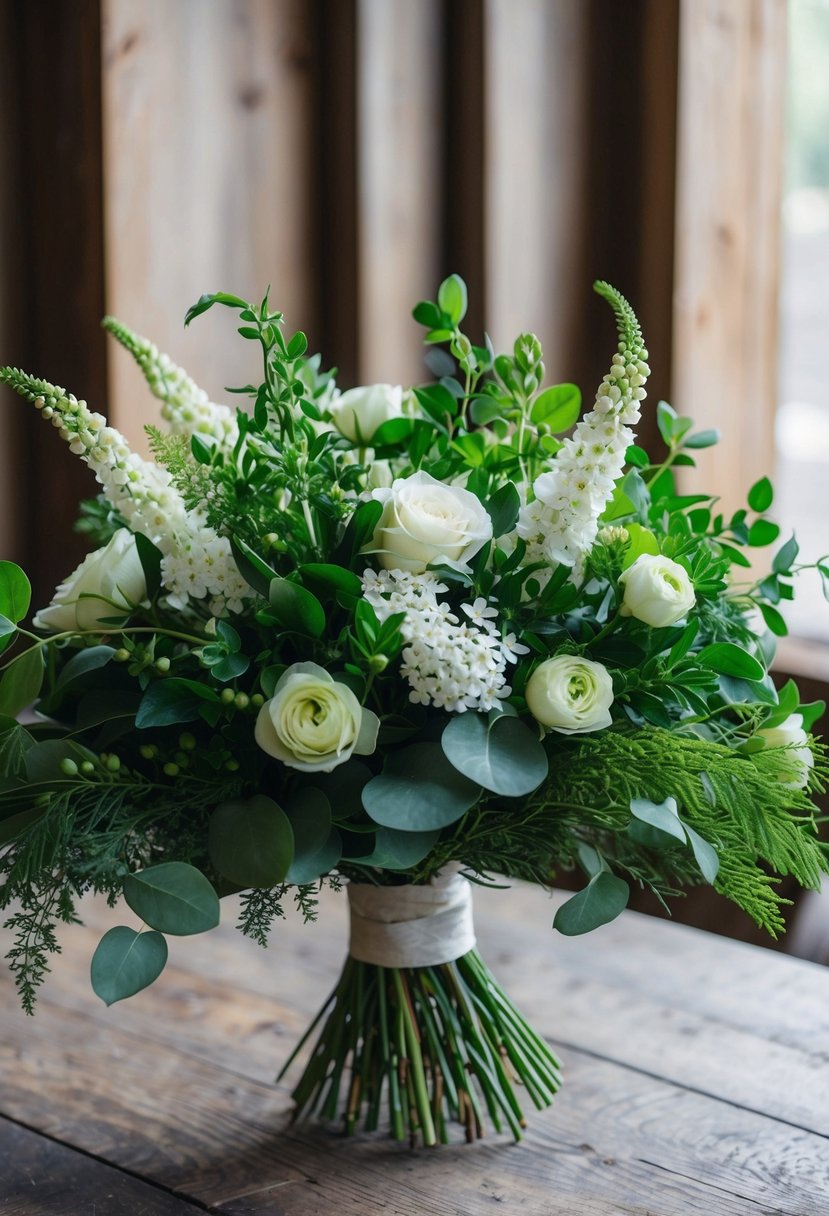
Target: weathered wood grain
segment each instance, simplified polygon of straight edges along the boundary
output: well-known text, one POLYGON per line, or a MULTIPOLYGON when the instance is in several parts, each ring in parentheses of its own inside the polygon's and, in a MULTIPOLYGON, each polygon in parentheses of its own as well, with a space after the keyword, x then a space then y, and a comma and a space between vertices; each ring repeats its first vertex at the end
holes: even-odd
POLYGON ((121 1171, 68 1148, 32 1131, 0 1118, 0 1208, 5 1216, 146 1216, 193 1216, 202 1209, 121 1171))
MULTIPOLYGON (((0 1056, 0 1111, 197 1201, 228 1213, 267 1212, 296 1216, 318 1212, 485 1213, 499 1200, 512 1210, 535 1213, 706 1213, 784 1213, 788 1216, 819 1216, 829 1193, 828 1139, 769 1114, 780 1110, 819 1124, 826 1085, 825 1039, 818 1024, 802 1063, 794 1046, 800 1015, 781 1015, 766 1039, 759 1004, 745 1014, 755 1033, 739 1028, 739 997, 754 989, 775 1009, 777 986, 804 999, 804 1020, 823 1002, 825 974, 817 968, 634 915, 594 935, 545 954, 550 904, 541 893, 519 886, 510 892, 480 892, 478 901, 482 946, 515 996, 561 1049, 568 1085, 550 1111, 532 1115, 527 1143, 514 1148, 496 1137, 471 1151, 463 1147, 411 1155, 377 1136, 346 1143, 325 1128, 289 1128, 287 1088, 268 1084, 304 1019, 328 988, 344 942, 344 919, 326 905, 321 926, 304 927, 292 919, 279 926, 278 946, 268 953, 236 937, 229 923, 211 936, 173 944, 171 967, 159 985, 108 1011, 87 991, 84 961, 112 913, 90 904, 92 927, 72 931, 36 1019, 7 1014, 0 1056), (672 1007, 667 989, 647 995, 650 973, 670 964, 669 941, 680 961, 687 948, 691 990, 705 958, 718 983, 697 998, 698 1012, 684 1014, 682 986, 672 1007), (755 1084, 761 1113, 744 1108, 755 1084), (681 1073, 678 1083, 651 1074, 681 1073), (694 1091, 706 1086, 730 1099, 694 1091)), ((11 1009, 10 986, 2 980, 0 999, 11 1009)))

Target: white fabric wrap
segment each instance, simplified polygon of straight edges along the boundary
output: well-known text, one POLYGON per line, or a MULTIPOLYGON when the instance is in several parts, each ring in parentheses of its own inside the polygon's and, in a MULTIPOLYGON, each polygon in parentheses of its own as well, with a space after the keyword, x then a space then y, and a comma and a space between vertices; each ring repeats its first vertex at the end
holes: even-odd
POLYGON ((368 884, 348 884, 351 918, 350 954, 359 961, 392 968, 431 966, 453 961, 473 949, 476 943, 472 911, 472 891, 469 881, 456 872, 444 872, 428 885, 376 886, 368 884))

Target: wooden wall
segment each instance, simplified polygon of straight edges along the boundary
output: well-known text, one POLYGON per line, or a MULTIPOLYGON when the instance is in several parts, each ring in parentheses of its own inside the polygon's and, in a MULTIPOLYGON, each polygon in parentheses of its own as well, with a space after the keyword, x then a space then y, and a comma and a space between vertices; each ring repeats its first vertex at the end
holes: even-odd
MULTIPOLYGON (((589 396, 613 346, 612 320, 589 286, 596 276, 612 280, 629 296, 643 320, 654 370, 651 392, 729 431, 733 444, 705 461, 721 484, 767 471, 774 398, 775 199, 778 186, 785 0, 210 0, 54 0, 49 5, 0 0, 0 153, 10 169, 0 188, 0 356, 61 382, 105 409, 137 446, 156 411, 130 361, 99 334, 98 321, 107 310, 154 339, 220 399, 224 386, 256 377, 249 346, 237 338, 229 314, 210 313, 184 331, 183 312, 203 291, 221 289, 256 297, 271 283, 272 298, 338 369, 343 385, 374 379, 416 381, 424 374, 418 329, 408 316, 412 304, 455 269, 470 283, 470 326, 504 344, 525 327, 542 337, 549 378, 577 380, 589 396), (743 422, 748 408, 762 422, 749 433, 743 422)), ((0 419, 0 541, 7 553, 26 549, 38 579, 53 582, 79 548, 67 533, 76 496, 89 482, 55 440, 6 398, 0 419), (47 502, 33 491, 25 511, 16 510, 15 475, 40 483, 49 469, 47 502), (55 527, 69 549, 54 546, 55 527)), ((654 441, 653 414, 643 422, 643 441, 654 441)))

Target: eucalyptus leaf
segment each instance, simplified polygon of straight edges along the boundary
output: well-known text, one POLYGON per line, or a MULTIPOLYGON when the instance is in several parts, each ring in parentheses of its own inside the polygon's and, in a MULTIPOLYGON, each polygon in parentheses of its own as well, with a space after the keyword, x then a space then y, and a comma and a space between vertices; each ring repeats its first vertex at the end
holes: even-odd
POLYGON ((352 863, 397 871, 409 869, 424 860, 429 854, 439 838, 439 831, 413 832, 381 827, 375 832, 373 853, 365 857, 350 859, 352 863))
POLYGON ((669 796, 662 804, 657 804, 647 799, 632 799, 630 803, 631 812, 637 819, 661 831, 683 843, 686 841, 686 831, 679 819, 676 800, 669 796))
POLYGON ((363 806, 372 820, 382 826, 414 832, 435 830, 456 822, 479 799, 481 787, 466 778, 448 760, 438 743, 416 743, 392 753, 387 757, 383 773, 367 783, 362 792, 363 806))
POLYGON ((702 874, 708 883, 713 884, 717 876, 719 868, 719 860, 716 849, 688 825, 684 824, 696 860, 702 874))
POLYGON ((151 682, 144 695, 136 715, 136 728, 145 729, 194 721, 198 719, 202 702, 220 703, 219 695, 206 685, 192 680, 173 677, 168 677, 151 682))
POLYGON ((505 715, 495 717, 469 712, 452 716, 442 735, 441 744, 444 753, 456 769, 470 780, 497 794, 512 797, 526 796, 539 786, 548 773, 548 762, 545 750, 537 735, 517 718, 505 715))
POLYGON ((0 564, 0 614, 15 624, 19 623, 28 613, 31 601, 31 587, 28 578, 22 569, 13 562, 2 560, 0 564))
POLYGON ((257 795, 245 801, 233 800, 219 804, 211 815, 208 832, 208 849, 211 861, 220 875, 243 888, 271 887, 284 880, 294 855, 294 834, 287 816, 278 804, 264 795, 257 795))
POLYGON ((192 865, 177 861, 169 861, 127 876, 124 881, 124 896, 128 905, 144 922, 160 932, 173 935, 184 936, 205 932, 217 926, 220 918, 219 900, 215 890, 206 877, 192 865))
POLYGON ((166 965, 168 954, 167 943, 161 933, 154 931, 140 933, 126 926, 116 926, 103 935, 91 960, 91 981, 94 992, 109 1006, 133 995, 150 985, 161 973, 166 965))
POLYGON ((3 671, 0 681, 0 715, 15 717, 24 709, 30 706, 37 698, 42 685, 45 671, 42 646, 32 646, 10 662, 3 671))
POLYGON ((553 927, 564 935, 575 936, 588 932, 615 919, 626 907, 630 893, 627 883, 607 870, 602 870, 594 876, 584 888, 559 907, 554 918, 553 927))

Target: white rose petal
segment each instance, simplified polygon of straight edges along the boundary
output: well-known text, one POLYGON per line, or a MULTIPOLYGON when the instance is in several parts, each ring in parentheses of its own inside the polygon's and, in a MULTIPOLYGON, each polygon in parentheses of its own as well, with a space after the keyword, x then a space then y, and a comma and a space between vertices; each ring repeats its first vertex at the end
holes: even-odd
POLYGON ((330 411, 333 423, 343 436, 355 443, 368 444, 378 429, 387 421, 404 416, 403 390, 401 386, 379 384, 371 386, 359 387, 344 392, 331 404, 330 411))
POLYGON ((608 671, 602 664, 576 656, 564 655, 543 661, 532 674, 527 684, 525 694, 528 707, 536 720, 550 729, 567 734, 585 733, 605 728, 611 725, 610 707, 614 699, 612 679, 608 671))
POLYGON ((814 757, 808 745, 808 736, 803 727, 803 717, 799 714, 790 714, 780 725, 758 729, 756 736, 764 740, 765 749, 785 749, 780 752, 780 771, 778 777, 781 783, 794 788, 804 788, 808 783, 810 770, 814 765, 814 757))
POLYGON ((625 590, 621 609, 622 615, 630 615, 655 628, 670 626, 686 616, 696 601, 693 584, 686 570, 678 563, 666 557, 650 554, 643 554, 622 574, 619 581, 625 590))
POLYGON ((107 545, 89 554, 69 577, 57 588, 51 604, 38 612, 32 621, 36 628, 58 632, 78 630, 108 630, 102 620, 127 613, 147 597, 146 581, 133 534, 123 527, 115 533, 107 545))
POLYGON ((375 491, 374 497, 385 504, 369 552, 375 552, 381 567, 422 574, 430 563, 444 559, 463 564, 467 563, 492 536, 491 518, 476 496, 461 487, 446 485, 422 471, 393 483, 390 489, 375 491))
POLYGON ((338 682, 324 669, 313 663, 297 663, 288 668, 277 684, 272 698, 260 708, 255 727, 255 741, 266 752, 290 767, 306 772, 329 771, 348 760, 353 753, 368 755, 375 751, 379 720, 374 713, 363 708, 354 693, 345 685, 338 682))

